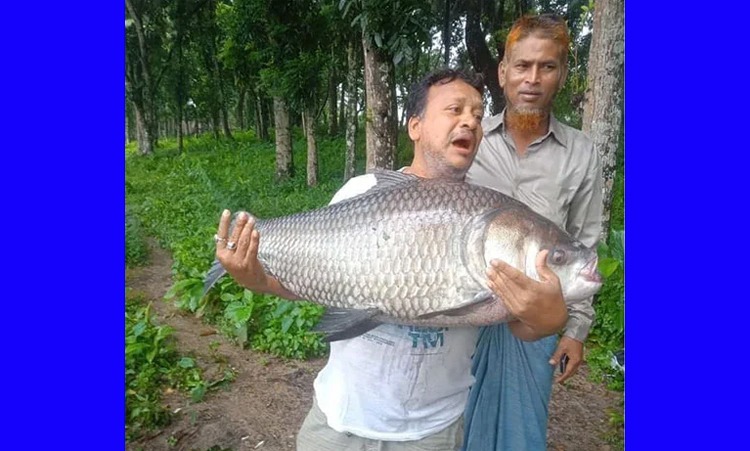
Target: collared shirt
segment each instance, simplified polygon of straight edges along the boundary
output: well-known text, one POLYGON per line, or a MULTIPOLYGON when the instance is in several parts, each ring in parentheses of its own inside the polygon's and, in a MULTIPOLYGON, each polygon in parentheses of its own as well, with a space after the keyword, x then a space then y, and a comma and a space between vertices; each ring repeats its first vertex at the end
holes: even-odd
MULTIPOLYGON (((515 144, 504 123, 505 109, 500 114, 483 119, 484 134, 475 159, 466 176, 466 181, 498 190, 525 203, 536 212, 546 217, 588 246, 595 245, 600 235, 602 208, 602 183, 600 159, 591 139, 581 131, 563 124, 551 115, 549 129, 547 133, 530 144, 522 157, 518 155, 515 144)), ((587 336, 594 318, 593 298, 568 304, 569 317, 565 330, 565 335, 583 342, 587 336)))

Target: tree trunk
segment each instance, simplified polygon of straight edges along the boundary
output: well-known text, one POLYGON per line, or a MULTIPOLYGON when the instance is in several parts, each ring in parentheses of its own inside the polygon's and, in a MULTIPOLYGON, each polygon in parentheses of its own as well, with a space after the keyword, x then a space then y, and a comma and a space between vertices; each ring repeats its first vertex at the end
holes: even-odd
POLYGON ((307 186, 312 187, 317 186, 318 167, 316 139, 315 134, 315 113, 314 109, 310 107, 306 107, 303 112, 302 120, 307 142, 307 186))
POLYGON ((157 126, 156 117, 152 104, 155 88, 151 75, 151 67, 149 63, 146 35, 142 18, 137 12, 130 0, 126 0, 126 6, 135 27, 138 43, 138 62, 131 62, 131 71, 132 76, 130 81, 126 80, 126 89, 130 90, 135 112, 139 153, 143 155, 152 154, 156 145, 157 126))
POLYGON ((245 104, 246 88, 243 86, 241 86, 238 91, 237 113, 237 117, 239 124, 240 130, 245 131, 245 119, 244 108, 245 104))
POLYGON ((220 139, 219 122, 219 113, 218 109, 219 109, 218 105, 214 105, 211 112, 211 124, 214 136, 217 141, 220 139))
POLYGON ((366 165, 367 171, 374 168, 393 169, 397 139, 397 119, 394 115, 393 79, 395 71, 393 65, 392 58, 385 50, 374 47, 363 34, 363 40, 366 92, 366 150, 367 160, 366 165))
POLYGON ((345 115, 346 107, 345 94, 347 91, 346 81, 346 77, 342 77, 344 78, 341 84, 341 88, 339 98, 339 102, 338 111, 339 115, 338 120, 338 127, 345 127, 345 119, 346 121, 345 115))
POLYGON ((212 55, 214 75, 215 93, 219 95, 218 105, 221 115, 223 130, 225 136, 230 139, 234 139, 233 138, 229 124, 227 103, 221 78, 221 70, 218 63, 217 53, 214 45, 212 45, 213 49, 212 55))
POLYGON ((134 107, 136 124, 138 148, 141 155, 148 155, 153 154, 154 144, 149 127, 146 121, 144 107, 138 103, 134 102, 134 107))
POLYGON ((356 142, 357 120, 357 63, 355 45, 350 43, 347 50, 348 63, 347 82, 346 84, 349 88, 346 118, 346 147, 344 177, 344 182, 355 176, 355 160, 356 142))
POLYGON ((515 6, 516 12, 516 17, 521 17, 529 11, 530 7, 528 0, 516 0, 515 6))
POLYGON ((450 15, 450 0, 444 0, 444 10, 443 25, 442 36, 444 47, 444 55, 443 62, 445 66, 448 66, 450 62, 450 41, 451 35, 450 22, 451 24, 450 15))
POLYGON ((337 74, 333 70, 329 79, 329 92, 328 97, 329 113, 329 121, 328 136, 334 136, 338 134, 338 110, 337 87, 338 89, 337 74))
POLYGON ((616 169, 616 159, 622 120, 624 42, 624 0, 597 0, 594 11, 592 35, 588 66, 588 75, 586 97, 584 107, 582 129, 593 139, 595 148, 601 158, 603 182, 602 240, 606 240, 609 234, 610 210, 612 199, 612 190, 616 169))
MULTIPOLYGON (((467 52, 476 72, 481 72, 486 86, 490 93, 492 101, 491 113, 494 114, 501 112, 505 104, 505 100, 501 89, 499 85, 498 74, 498 61, 493 58, 486 43, 481 26, 480 17, 480 2, 477 0, 467 0, 467 12, 465 37, 467 52)), ((502 54, 497 57, 502 59, 502 54)))
POLYGON ((262 123, 263 119, 262 114, 262 103, 259 94, 255 94, 255 106, 254 111, 256 136, 261 140, 265 141, 262 136, 262 123))
MULTIPOLYGON (((260 95, 261 94, 256 94, 256 131, 259 139, 263 141, 268 141, 269 139, 268 128, 266 118, 263 107, 264 103, 260 95)), ((288 122, 288 115, 287 117, 287 124, 288 122)))
POLYGON ((292 156, 292 148, 288 108, 284 99, 278 97, 274 97, 275 138, 276 144, 276 177, 277 181, 285 180, 293 176, 294 172, 292 156))

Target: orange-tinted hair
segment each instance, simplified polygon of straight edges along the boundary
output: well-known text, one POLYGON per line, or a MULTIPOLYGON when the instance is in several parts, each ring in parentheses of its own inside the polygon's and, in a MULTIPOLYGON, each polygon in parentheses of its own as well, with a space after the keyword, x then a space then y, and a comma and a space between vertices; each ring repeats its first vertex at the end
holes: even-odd
POLYGON ((563 63, 567 62, 568 52, 570 42, 570 38, 567 26, 564 20, 559 16, 552 14, 543 14, 541 15, 527 15, 520 18, 514 23, 507 37, 505 45, 505 58, 507 59, 511 49, 518 41, 523 39, 532 34, 537 35, 545 39, 550 39, 560 45, 562 50, 561 58, 563 63))

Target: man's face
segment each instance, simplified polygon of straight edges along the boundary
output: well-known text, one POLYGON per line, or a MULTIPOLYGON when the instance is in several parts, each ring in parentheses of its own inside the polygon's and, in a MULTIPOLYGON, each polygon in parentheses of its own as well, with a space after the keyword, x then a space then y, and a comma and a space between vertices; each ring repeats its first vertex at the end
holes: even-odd
POLYGON ((504 90, 509 109, 513 112, 531 114, 547 113, 551 111, 555 95, 564 84, 567 71, 565 66, 561 60, 561 46, 550 39, 542 38, 532 34, 522 39, 517 41, 499 67, 498 72, 500 85, 504 90))
POLYGON ((453 178, 462 178, 471 164, 483 135, 481 121, 484 114, 484 105, 479 92, 473 87, 462 80, 457 79, 445 84, 435 84, 429 88, 424 112, 421 118, 413 116, 409 121, 409 135, 415 144, 415 157, 421 152, 431 176, 443 175, 453 178))

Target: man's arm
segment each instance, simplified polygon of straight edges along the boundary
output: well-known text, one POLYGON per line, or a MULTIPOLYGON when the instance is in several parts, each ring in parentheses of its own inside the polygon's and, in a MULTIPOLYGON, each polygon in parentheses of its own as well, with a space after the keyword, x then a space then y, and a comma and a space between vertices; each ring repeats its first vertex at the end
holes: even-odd
MULTIPOLYGON (((602 181, 600 159, 592 144, 588 149, 589 159, 583 181, 575 194, 570 206, 566 227, 569 232, 584 244, 590 247, 596 246, 601 230, 601 218, 603 206, 602 199, 602 181)), ((556 366, 566 355, 568 359, 567 365, 561 365, 564 371, 555 378, 555 382, 562 382, 573 376, 583 361, 583 348, 595 316, 595 311, 593 307, 593 297, 586 299, 572 303, 568 306, 569 316, 564 332, 555 351, 550 359, 549 363, 556 366)))
MULTIPOLYGON (((589 151, 590 156, 583 181, 573 197, 568 214, 566 228, 569 233, 578 239, 585 245, 591 247, 597 245, 601 231, 601 223, 603 207, 602 194, 603 183, 602 179, 600 159, 592 144, 589 151)), ((564 335, 583 343, 586 339, 594 319, 595 313, 593 306, 593 297, 569 304, 569 318, 566 325, 564 335)))

